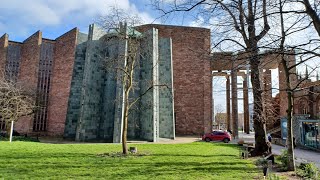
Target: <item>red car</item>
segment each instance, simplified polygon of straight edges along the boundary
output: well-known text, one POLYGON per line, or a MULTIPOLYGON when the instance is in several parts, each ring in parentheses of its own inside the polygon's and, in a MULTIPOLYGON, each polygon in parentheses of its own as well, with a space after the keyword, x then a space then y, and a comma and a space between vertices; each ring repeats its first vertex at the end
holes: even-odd
POLYGON ((203 140, 207 142, 214 141, 222 141, 226 143, 228 143, 231 139, 231 135, 226 131, 213 131, 212 133, 208 133, 204 135, 203 134, 202 140, 203 140))

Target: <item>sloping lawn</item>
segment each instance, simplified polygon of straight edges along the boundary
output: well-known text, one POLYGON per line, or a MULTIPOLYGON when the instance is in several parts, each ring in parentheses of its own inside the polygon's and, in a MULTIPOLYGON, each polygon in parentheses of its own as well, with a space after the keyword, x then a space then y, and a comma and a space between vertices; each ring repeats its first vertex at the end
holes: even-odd
MULTIPOLYGON (((200 142, 184 144, 137 144, 139 152, 146 155, 142 156, 116 157, 100 155, 106 153, 121 152, 121 145, 113 144, 48 144, 32 142, 14 142, 10 144, 7 142, 0 142, 0 178, 9 179, 140 179, 223 179, 252 179, 257 173, 257 169, 250 160, 244 160, 239 158, 239 153, 237 147, 233 145, 220 143, 208 143, 200 142)), ((134 146, 130 143, 129 146, 134 146)))

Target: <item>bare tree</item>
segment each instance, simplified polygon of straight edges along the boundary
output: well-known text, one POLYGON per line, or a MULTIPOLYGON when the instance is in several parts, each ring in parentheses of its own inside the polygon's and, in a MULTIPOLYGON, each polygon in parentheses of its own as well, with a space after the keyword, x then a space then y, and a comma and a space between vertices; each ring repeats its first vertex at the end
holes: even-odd
POLYGON ((314 73, 318 69, 320 64, 313 63, 312 67, 307 63, 319 58, 319 38, 313 36, 310 32, 312 32, 312 24, 314 24, 315 29, 317 32, 317 23, 315 19, 311 23, 305 15, 310 13, 311 9, 306 8, 306 11, 297 10, 295 5, 306 2, 308 7, 310 5, 308 1, 309 0, 297 1, 278 0, 278 2, 273 4, 277 9, 268 15, 271 16, 273 20, 273 26, 280 26, 281 31, 269 32, 270 41, 267 43, 266 48, 271 48, 273 53, 278 55, 282 67, 281 71, 283 71, 285 79, 284 80, 285 87, 279 90, 286 93, 287 105, 287 109, 286 113, 287 119, 287 139, 288 161, 288 165, 287 170, 291 171, 295 170, 293 139, 294 102, 295 92, 300 91, 303 85, 306 81, 311 73, 314 73), (307 71, 304 78, 299 77, 295 69, 302 65, 309 66, 310 72, 307 71), (298 34, 303 34, 307 36, 301 38, 298 34))
POLYGON ((317 31, 319 38, 320 36, 320 20, 319 16, 317 12, 319 9, 319 4, 320 2, 318 1, 314 1, 314 6, 312 6, 309 0, 304 0, 300 1, 297 1, 302 3, 305 7, 305 11, 312 20, 312 22, 316 31, 317 31))
POLYGON ((226 114, 222 112, 224 112, 225 111, 222 105, 221 104, 217 104, 214 109, 215 109, 215 121, 218 125, 219 129, 220 129, 222 124, 226 124, 226 114))
MULTIPOLYGON (((124 155, 128 153, 127 141, 128 127, 128 121, 130 114, 136 110, 143 110, 143 108, 149 108, 154 105, 150 104, 145 107, 138 106, 140 99, 145 96, 150 96, 149 92, 156 88, 170 88, 165 84, 158 84, 152 80, 144 83, 147 84, 147 88, 141 91, 138 96, 133 96, 134 92, 139 88, 139 81, 135 75, 139 69, 142 62, 145 63, 153 63, 151 62, 147 62, 151 52, 149 52, 150 47, 142 47, 141 42, 144 38, 141 33, 135 30, 134 27, 141 24, 141 20, 138 15, 133 16, 121 9, 115 8, 113 7, 111 12, 108 16, 101 18, 100 25, 110 33, 114 33, 116 36, 107 36, 106 41, 112 42, 116 37, 116 44, 121 41, 124 46, 121 49, 121 53, 115 57, 109 56, 105 56, 105 65, 108 70, 113 69, 116 74, 115 77, 122 84, 123 94, 120 98, 115 101, 119 101, 123 104, 122 127, 122 151, 124 155), (141 51, 147 52, 146 54, 141 51)), ((153 71, 153 68, 157 68, 158 64, 152 64, 154 65, 147 70, 153 71)))
POLYGON ((194 0, 180 1, 174 0, 170 5, 161 6, 161 1, 157 0, 154 0, 153 3, 159 11, 160 10, 165 16, 175 12, 186 12, 197 11, 199 17, 201 14, 202 21, 205 26, 213 27, 213 37, 220 37, 220 40, 216 39, 213 40, 214 44, 214 48, 221 47, 225 49, 229 49, 232 48, 232 50, 245 52, 251 67, 251 82, 253 87, 254 107, 254 113, 253 117, 254 121, 255 137, 255 149, 254 154, 258 155, 263 153, 267 150, 265 126, 265 123, 262 117, 263 108, 261 100, 261 93, 259 67, 260 62, 259 49, 259 43, 266 35, 270 28, 268 21, 267 10, 267 0, 242 0, 226 1, 214 0, 210 1, 206 0, 194 0), (214 34, 219 31, 221 34, 214 34))
POLYGON ((14 122, 18 121, 20 117, 31 115, 34 111, 35 106, 34 105, 34 95, 33 93, 14 83, 10 81, 4 79, 0 79, 0 116, 3 121, 5 121, 7 129, 7 134, 11 134, 10 135, 10 142, 12 141, 13 125, 14 122), (11 124, 11 132, 9 133, 9 124, 11 124))

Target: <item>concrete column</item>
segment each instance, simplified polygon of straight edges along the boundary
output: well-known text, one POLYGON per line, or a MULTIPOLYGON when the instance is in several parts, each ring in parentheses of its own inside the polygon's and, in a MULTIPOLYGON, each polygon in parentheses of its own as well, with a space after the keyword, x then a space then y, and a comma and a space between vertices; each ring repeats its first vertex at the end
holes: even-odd
POLYGON ((249 105, 248 90, 247 77, 244 77, 243 86, 243 104, 244 112, 243 110, 244 116, 244 132, 248 134, 250 133, 250 128, 249 111, 249 105))
POLYGON ((227 115, 226 119, 227 123, 227 130, 231 130, 232 129, 231 126, 231 119, 230 104, 230 80, 229 76, 226 76, 227 81, 226 82, 226 111, 227 115))
POLYGON ((232 70, 231 73, 231 77, 232 97, 232 124, 233 138, 237 139, 238 137, 238 103, 237 86, 237 70, 232 70))

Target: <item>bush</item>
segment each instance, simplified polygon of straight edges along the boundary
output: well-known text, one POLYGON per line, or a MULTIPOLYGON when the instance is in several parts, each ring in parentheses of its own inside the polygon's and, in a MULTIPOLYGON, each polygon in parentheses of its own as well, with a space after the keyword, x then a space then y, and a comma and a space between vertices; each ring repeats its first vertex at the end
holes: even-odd
POLYGON ((268 162, 269 161, 264 158, 258 158, 255 162, 256 165, 258 166, 267 167, 268 163, 268 162))
POLYGON ((282 149, 281 154, 282 155, 278 156, 278 159, 281 163, 281 167, 282 165, 283 170, 287 170, 288 164, 288 151, 287 150, 283 150, 282 149))
POLYGON ((317 179, 318 177, 319 171, 317 167, 314 163, 301 163, 297 168, 296 172, 297 172, 298 175, 304 178, 311 179, 317 179))

